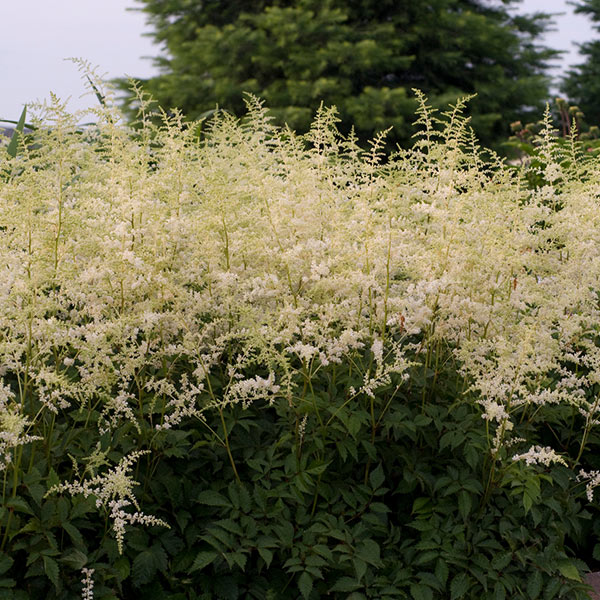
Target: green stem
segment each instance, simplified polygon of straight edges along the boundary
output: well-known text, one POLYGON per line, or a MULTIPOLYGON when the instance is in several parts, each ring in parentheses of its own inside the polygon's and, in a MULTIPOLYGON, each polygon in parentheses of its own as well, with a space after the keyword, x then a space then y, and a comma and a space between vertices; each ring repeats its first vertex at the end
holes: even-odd
POLYGON ((222 409, 221 407, 218 408, 224 433, 224 441, 226 450, 237 481, 241 484, 241 480, 238 473, 231 451, 228 436, 228 432, 222 409))

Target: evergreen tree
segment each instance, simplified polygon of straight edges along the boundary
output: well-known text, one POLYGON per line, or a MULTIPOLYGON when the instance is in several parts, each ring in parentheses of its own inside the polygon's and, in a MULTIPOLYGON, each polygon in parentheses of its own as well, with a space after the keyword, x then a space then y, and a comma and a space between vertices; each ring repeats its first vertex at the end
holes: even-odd
POLYGON ((251 92, 264 99, 275 116, 299 132, 306 131, 319 104, 336 105, 343 120, 339 128, 347 132, 353 123, 361 140, 373 135, 375 131, 394 126, 390 141, 408 143, 415 107, 411 92, 413 86, 423 90, 434 105, 445 106, 460 96, 477 93, 470 105, 474 128, 482 141, 490 145, 507 134, 509 122, 527 118, 528 112, 540 113, 548 93, 548 80, 543 71, 556 52, 539 46, 536 42, 551 23, 547 14, 520 16, 509 10, 516 0, 140 0, 153 28, 156 42, 163 44, 168 54, 155 60, 162 74, 143 83, 164 108, 179 107, 192 119, 217 106, 237 114, 244 113, 243 92, 251 92))
MULTIPOLYGON (((561 89, 568 97, 570 101, 578 106, 584 114, 586 122, 596 125, 600 123, 600 41, 592 41, 580 44, 580 52, 585 58, 584 62, 569 70, 563 81, 561 89)), ((600 0, 580 0, 575 6, 575 13, 587 15, 591 20, 596 31, 600 33, 600 0)))

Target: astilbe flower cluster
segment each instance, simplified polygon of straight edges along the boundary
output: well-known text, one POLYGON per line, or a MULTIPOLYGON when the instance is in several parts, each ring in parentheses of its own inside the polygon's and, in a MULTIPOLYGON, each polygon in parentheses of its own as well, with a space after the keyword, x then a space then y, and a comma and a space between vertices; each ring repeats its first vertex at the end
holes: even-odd
MULTIPOLYGON (((23 427, 45 411, 61 415, 75 408, 98 411, 97 426, 102 433, 149 419, 157 432, 185 425, 185 420, 231 404, 270 403, 282 396, 295 407, 305 378, 363 352, 374 357, 356 394, 372 397, 394 374, 404 376, 428 345, 443 340, 455 355, 486 420, 495 428, 494 453, 509 442, 515 413, 557 403, 575 406, 590 428, 597 424, 600 407, 589 391, 600 378, 600 355, 594 337, 599 325, 600 253, 599 184, 593 175, 580 176, 576 159, 567 173, 549 135, 543 150, 550 166, 547 184, 531 192, 496 156, 484 161, 458 105, 443 119, 437 119, 422 99, 418 123, 424 130, 413 148, 382 160, 380 138, 366 151, 337 132, 335 110, 321 108, 309 133, 302 137, 275 127, 261 103, 250 97, 244 121, 221 112, 197 139, 198 124, 186 124, 178 113, 150 118, 148 101, 141 95, 140 129, 129 130, 116 110, 102 106, 93 112, 97 123, 82 132, 77 124, 82 115, 69 115, 57 99, 41 109, 33 142, 5 165, 9 175, 0 182, 0 304, 0 365, 22 411, 2 402, 2 456, 10 444, 33 442, 23 427), (219 395, 213 393, 208 376, 217 368, 230 375, 219 395), (22 426, 16 438, 8 432, 17 416, 22 426), (150 395, 154 410, 144 411, 140 400, 150 395)), ((150 523, 151 518, 125 510, 136 502, 126 460, 110 472, 54 490, 95 495, 110 512, 120 546, 125 522, 150 523)))
POLYGON ((112 527, 117 542, 118 552, 122 554, 126 525, 142 524, 169 527, 164 521, 153 516, 142 513, 133 493, 133 488, 136 484, 130 472, 133 464, 137 461, 140 456, 148 452, 138 451, 126 456, 114 467, 99 475, 73 482, 66 482, 52 486, 46 494, 61 493, 66 492, 72 495, 81 494, 85 497, 91 496, 95 498, 97 508, 103 508, 108 511, 108 515, 112 522, 112 527), (133 505, 137 511, 131 512, 125 509, 133 505))

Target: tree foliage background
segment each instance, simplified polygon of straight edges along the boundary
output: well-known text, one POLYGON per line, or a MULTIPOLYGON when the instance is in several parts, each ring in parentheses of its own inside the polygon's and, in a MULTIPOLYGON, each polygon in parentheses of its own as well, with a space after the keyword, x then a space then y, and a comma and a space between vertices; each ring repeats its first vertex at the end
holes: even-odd
MULTIPOLYGON (((599 124, 600 118, 600 41, 590 41, 580 45, 580 53, 584 59, 583 63, 569 70, 563 82, 562 90, 572 102, 576 103, 583 112, 588 123, 599 124)), ((575 5, 575 13, 584 14, 590 18, 596 32, 600 32, 600 0, 580 0, 575 5)))
MULTIPOLYGON (((306 131, 320 103, 337 106, 342 120, 339 128, 346 134, 353 125, 359 138, 364 140, 380 130, 393 126, 389 141, 407 144, 412 132, 411 123, 415 107, 410 88, 420 88, 436 106, 445 106, 459 96, 477 93, 470 106, 473 126, 481 142, 490 146, 508 134, 508 123, 540 113, 548 94, 547 62, 559 53, 538 44, 551 19, 546 14, 522 16, 514 9, 520 0, 252 0, 138 0, 154 29, 153 38, 166 49, 163 55, 155 59, 162 73, 142 83, 164 108, 180 108, 190 118, 197 118, 218 106, 235 114, 243 114, 243 92, 251 92, 265 99, 275 117, 300 133, 306 131)), ((125 100, 130 109, 134 103, 132 94, 125 100)))

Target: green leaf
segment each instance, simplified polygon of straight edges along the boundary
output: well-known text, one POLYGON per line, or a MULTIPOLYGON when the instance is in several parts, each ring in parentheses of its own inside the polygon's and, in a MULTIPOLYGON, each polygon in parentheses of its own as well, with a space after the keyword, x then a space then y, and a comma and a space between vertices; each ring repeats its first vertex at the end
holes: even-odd
POLYGON ((48 556, 44 555, 43 557, 44 572, 48 577, 57 590, 59 587, 59 567, 57 562, 53 559, 48 556))
POLYGON ((356 575, 359 582, 360 582, 366 573, 367 569, 367 565, 365 561, 355 556, 352 561, 354 566, 356 575))
POLYGON ((247 555, 242 552, 235 552, 229 553, 225 556, 228 562, 232 561, 244 572, 247 560, 247 555))
POLYGON ((268 569, 273 559, 273 552, 270 550, 266 548, 258 546, 260 547, 257 548, 259 554, 265 562, 268 569))
POLYGON ((298 580, 298 586, 301 593, 304 599, 307 600, 309 597, 313 587, 313 580, 311 576, 305 570, 300 576, 298 580))
POLYGON ((284 546, 291 546, 293 542, 294 534, 294 528, 292 524, 288 521, 284 521, 273 528, 281 540, 284 546))
POLYGON ((17 154, 18 150, 19 141, 23 134, 24 126, 26 117, 27 105, 25 105, 22 112, 9 144, 6 149, 7 152, 10 157, 15 158, 17 154))
POLYGON ((460 599, 464 597, 468 591, 470 586, 470 582, 468 577, 465 573, 461 573, 456 576, 453 579, 450 586, 451 600, 456 600, 460 599))
POLYGON ((512 552, 503 552, 495 555, 491 562, 494 569, 501 571, 511 562, 513 556, 512 552))
POLYGON ((168 564, 168 557, 166 552, 160 543, 154 543, 150 549, 154 563, 155 567, 162 573, 166 572, 168 564))
POLYGON ((417 427, 424 427, 428 426, 431 422, 432 420, 429 416, 421 414, 419 414, 415 416, 414 421, 417 427))
POLYGON ((73 548, 65 553, 59 560, 63 563, 67 564, 75 570, 80 571, 87 563, 87 556, 82 552, 75 548, 73 548))
POLYGON ((106 102, 105 98, 100 92, 89 76, 90 75, 86 75, 86 77, 96 96, 100 104, 104 107, 106 107, 106 102))
POLYGON ((336 591, 341 592, 350 592, 354 591, 360 587, 360 583, 354 579, 349 577, 340 577, 336 582, 333 587, 330 588, 330 592, 336 591))
POLYGON ((419 584, 412 584, 410 588, 412 600, 433 600, 433 592, 431 588, 425 585, 419 584))
POLYGON ((562 561, 558 566, 559 572, 566 578, 581 582, 581 577, 577 568, 572 562, 568 561, 562 561))
POLYGON ((542 590, 543 584, 543 580, 542 575, 540 571, 536 570, 533 575, 528 578, 527 587, 526 586, 528 596, 532 600, 536 600, 539 596, 542 590))
POLYGON ((49 489, 59 484, 60 480, 54 468, 50 468, 50 470, 48 476, 48 487, 49 489))
POLYGON ((14 563, 14 559, 7 555, 1 552, 0 557, 0 575, 2 575, 8 571, 13 564, 14 563))
POLYGON ((152 554, 148 549, 137 554, 134 559, 132 569, 132 581, 134 586, 138 587, 151 581, 155 574, 157 569, 152 554))
POLYGON ((213 551, 203 551, 198 553, 190 569, 190 572, 201 570, 205 568, 209 565, 217 558, 218 554, 213 551))
POLYGON ((356 551, 356 555, 361 559, 370 564, 376 567, 383 566, 380 557, 380 546, 373 540, 367 539, 361 542, 356 551))
POLYGON ((382 486, 385 480, 385 475, 381 464, 379 464, 376 469, 375 469, 370 473, 369 478, 370 483, 373 490, 375 490, 382 486))
POLYGON ((131 571, 131 567, 130 562, 128 558, 123 556, 115 561, 114 566, 115 570, 119 573, 119 581, 123 581, 129 577, 131 571))
POLYGON ((82 535, 76 527, 71 523, 65 522, 62 526, 67 533, 71 539, 74 545, 82 549, 85 547, 85 543, 84 539, 82 535))
POLYGON ((440 558, 436 564, 435 571, 435 575, 440 582, 445 586, 449 575, 449 570, 447 565, 445 561, 440 558))
POLYGON ((494 600, 505 600, 506 598, 506 591, 503 584, 499 581, 497 581, 494 588, 494 600))
POLYGON ((13 509, 15 512, 19 512, 24 513, 30 515, 34 515, 34 512, 29 504, 22 498, 17 496, 18 497, 8 499, 6 502, 6 506, 13 509))
POLYGON ((27 486, 30 494, 33 499, 38 506, 41 506, 43 497, 46 491, 44 486, 38 483, 34 483, 27 486))
POLYGON ((201 504, 212 506, 220 506, 231 507, 231 502, 223 495, 215 491, 211 490, 205 490, 200 493, 197 498, 197 502, 201 504))
POLYGON ((428 497, 418 497, 413 501, 412 514, 429 513, 431 512, 431 499, 428 497))
POLYGON ((461 490, 458 495, 458 503, 459 511, 463 519, 466 520, 471 510, 472 504, 471 495, 466 490, 461 490))

